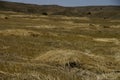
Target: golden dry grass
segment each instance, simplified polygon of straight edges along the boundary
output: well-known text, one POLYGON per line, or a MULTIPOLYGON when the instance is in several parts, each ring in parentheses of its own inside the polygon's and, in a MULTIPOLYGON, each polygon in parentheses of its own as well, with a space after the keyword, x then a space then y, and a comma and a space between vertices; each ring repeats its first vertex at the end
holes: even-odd
POLYGON ((120 46, 119 42, 120 38, 120 32, 119 23, 115 21, 111 22, 111 20, 104 20, 96 18, 78 17, 55 16, 30 15, 21 13, 8 12, 4 12, 0 11, 0 15, 6 17, 7 15, 8 19, 2 18, 0 20, 0 79, 3 80, 119 80, 120 78, 120 46), (110 27, 113 26, 115 27, 110 27))
POLYGON ((6 30, 2 30, 0 31, 0 35, 8 36, 12 35, 13 36, 26 36, 37 35, 41 35, 39 34, 41 33, 30 30, 22 29, 8 29, 6 30))

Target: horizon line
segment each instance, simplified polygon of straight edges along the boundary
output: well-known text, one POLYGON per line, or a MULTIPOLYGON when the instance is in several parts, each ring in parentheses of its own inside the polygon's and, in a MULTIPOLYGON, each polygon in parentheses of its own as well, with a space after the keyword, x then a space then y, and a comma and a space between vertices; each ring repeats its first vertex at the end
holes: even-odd
POLYGON ((11 1, 3 0, 5 1, 1 0, 0 1, 7 2, 20 3, 25 4, 32 5, 45 6, 53 6, 51 5, 55 6, 53 5, 64 7, 89 7, 102 6, 120 6, 120 5, 82 5, 76 6, 78 5, 74 6, 75 5, 71 6, 66 6, 68 5, 64 6, 66 5, 54 4, 43 4, 31 3, 23 2, 11 1))

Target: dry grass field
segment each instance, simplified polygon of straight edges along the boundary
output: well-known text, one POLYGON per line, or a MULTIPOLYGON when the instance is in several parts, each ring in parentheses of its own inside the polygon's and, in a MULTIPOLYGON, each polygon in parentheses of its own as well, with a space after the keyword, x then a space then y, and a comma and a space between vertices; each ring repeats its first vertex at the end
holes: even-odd
POLYGON ((120 80, 120 19, 106 19, 100 18, 78 17, 56 16, 53 15, 49 16, 34 14, 34 15, 15 12, 9 11, 0 11, 0 80, 120 80))

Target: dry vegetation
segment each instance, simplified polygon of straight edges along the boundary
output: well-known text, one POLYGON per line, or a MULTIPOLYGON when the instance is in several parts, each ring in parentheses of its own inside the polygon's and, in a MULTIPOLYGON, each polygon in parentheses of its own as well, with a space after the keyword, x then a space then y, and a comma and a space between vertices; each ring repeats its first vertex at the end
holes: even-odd
POLYGON ((109 19, 90 18, 86 17, 78 17, 56 16, 51 16, 35 15, 31 15, 20 13, 13 12, 9 11, 0 11, 0 80, 120 80, 120 25, 120 20, 118 19, 113 20, 109 19))

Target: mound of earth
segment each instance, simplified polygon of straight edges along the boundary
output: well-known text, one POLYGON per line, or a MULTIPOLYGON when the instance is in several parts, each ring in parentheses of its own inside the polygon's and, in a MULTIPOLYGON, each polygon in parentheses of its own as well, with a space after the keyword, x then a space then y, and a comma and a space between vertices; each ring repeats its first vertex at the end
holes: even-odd
POLYGON ((55 50, 51 50, 42 55, 35 58, 35 60, 41 62, 45 63, 54 64, 60 65, 66 67, 75 68, 79 68, 77 69, 83 68, 91 70, 93 69, 96 70, 101 71, 103 70, 108 71, 111 69, 107 68, 106 64, 108 63, 108 60, 107 60, 103 57, 91 54, 85 53, 87 52, 82 52, 74 50, 69 50, 59 49, 61 50, 57 49, 55 50))

